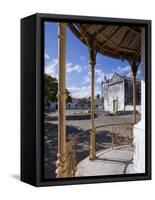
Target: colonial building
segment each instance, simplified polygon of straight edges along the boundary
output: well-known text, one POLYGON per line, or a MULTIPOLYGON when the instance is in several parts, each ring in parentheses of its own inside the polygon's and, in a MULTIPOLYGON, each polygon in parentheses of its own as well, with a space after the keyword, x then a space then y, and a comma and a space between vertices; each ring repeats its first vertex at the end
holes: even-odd
MULTIPOLYGON (((66 105, 66 109, 69 110, 86 110, 90 109, 90 100, 91 102, 90 98, 72 98, 72 102, 67 102, 66 105)), ((58 103, 56 100, 55 102, 51 102, 49 107, 45 110, 57 110, 58 108, 58 103)), ((101 102, 100 98, 95 98, 94 103, 94 108, 97 110, 101 108, 102 106, 101 107, 101 102)))
MULTIPOLYGON (((66 109, 70 110, 83 109, 88 109, 88 104, 85 102, 79 101, 82 99, 76 98, 72 98, 72 102, 67 102, 66 105, 66 109)), ((58 108, 58 103, 56 100, 55 102, 51 102, 50 105, 50 109, 53 110, 57 110, 58 108)))
MULTIPOLYGON (((107 79, 105 75, 104 81, 101 84, 101 90, 102 108, 103 110, 112 112, 113 111, 128 111, 133 110, 133 86, 132 77, 120 76, 119 74, 115 73, 114 74, 110 80, 107 79)), ((141 82, 142 81, 138 80, 136 82, 136 110, 139 112, 141 112, 141 82)))

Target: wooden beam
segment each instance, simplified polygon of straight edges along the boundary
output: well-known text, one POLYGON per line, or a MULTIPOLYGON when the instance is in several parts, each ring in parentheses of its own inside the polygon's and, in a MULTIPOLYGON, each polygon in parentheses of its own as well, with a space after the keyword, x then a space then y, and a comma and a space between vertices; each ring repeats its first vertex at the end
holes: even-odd
MULTIPOLYGON (((117 48, 117 45, 113 42, 110 40, 109 43, 115 48, 117 48)), ((108 38, 103 32, 102 35, 105 41, 108 41, 108 38)))
POLYGON ((127 30, 125 34, 121 40, 118 46, 118 49, 116 49, 116 53, 117 52, 121 45, 125 40, 127 37, 129 33, 129 30, 127 30))
POLYGON ((80 31, 76 29, 78 28, 74 27, 76 26, 70 23, 68 23, 68 25, 71 30, 75 35, 76 37, 80 39, 80 40, 86 44, 86 42, 84 38, 82 37, 80 32, 78 32, 80 31))
POLYGON ((106 26, 101 28, 93 35, 96 37, 104 31, 107 27, 108 26, 106 26))
MULTIPOLYGON (((108 36, 105 36, 102 32, 102 36, 105 38, 106 42, 107 40, 109 44, 110 43, 115 49, 118 49, 118 51, 126 51, 130 53, 135 53, 136 50, 131 49, 123 47, 118 47, 118 45, 116 45, 113 41, 109 40, 109 42, 107 37, 108 36)), ((102 47, 102 44, 101 45, 102 47)))
POLYGON ((135 59, 140 53, 141 52, 141 48, 139 48, 134 55, 133 59, 135 59))
POLYGON ((93 24, 85 24, 84 23, 85 27, 86 32, 93 24))
POLYGON ((110 56, 111 52, 112 51, 109 51, 103 48, 102 47, 95 39, 94 37, 87 34, 83 28, 79 26, 79 30, 81 30, 79 32, 85 41, 85 42, 89 48, 89 44, 88 40, 93 40, 94 42, 94 46, 98 48, 98 49, 102 49, 103 52, 107 52, 110 56))
POLYGON ((116 27, 115 29, 109 38, 103 43, 102 47, 103 47, 111 41, 115 34, 119 32, 121 28, 122 27, 116 27))
MULTIPOLYGON (((115 52, 117 51, 111 50, 107 50, 109 49, 102 48, 102 44, 97 42, 98 41, 96 41, 94 36, 91 36, 85 32, 85 31, 78 23, 78 29, 73 25, 70 24, 68 25, 71 29, 82 42, 88 46, 87 39, 88 38, 89 40, 89 38, 93 40, 94 40, 95 47, 97 51, 103 54, 110 55, 108 56, 114 57, 120 59, 129 59, 132 57, 127 55, 126 56, 122 55, 117 55, 119 54, 115 52)), ((119 48, 119 50, 123 52, 124 51, 128 52, 129 53, 134 54, 136 50, 123 48, 119 48)), ((115 50, 118 47, 114 47, 115 50)), ((102 30, 103 32, 103 27, 102 30)), ((101 32, 101 29, 100 30, 101 32)))
POLYGON ((141 32, 136 31, 135 29, 128 26, 125 26, 127 29, 136 34, 141 35, 141 32))

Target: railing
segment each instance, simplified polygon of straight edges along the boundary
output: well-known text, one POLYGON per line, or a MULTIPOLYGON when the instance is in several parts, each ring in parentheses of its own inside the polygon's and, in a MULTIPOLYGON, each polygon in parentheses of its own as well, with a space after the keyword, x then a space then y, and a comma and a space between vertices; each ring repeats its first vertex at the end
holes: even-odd
POLYGON ((100 126, 96 127, 96 129, 101 128, 103 128, 101 129, 107 131, 111 134, 112 140, 112 148, 117 147, 115 146, 127 145, 132 144, 133 140, 133 125, 135 124, 131 123, 120 123, 122 124, 118 123, 120 124, 113 124, 100 126))
POLYGON ((67 142, 67 147, 66 145, 67 150, 66 148, 67 152, 66 156, 67 158, 67 177, 74 177, 77 169, 77 161, 76 152, 77 138, 79 137, 75 136, 71 139, 71 140, 67 142))
MULTIPOLYGON (((112 124, 95 127, 95 129, 102 129, 102 131, 107 131, 110 135, 111 133, 111 140, 112 148, 119 146, 132 144, 133 138, 133 123, 123 123, 121 124, 112 124)), ((75 177, 75 176, 77 169, 77 161, 76 148, 78 137, 83 133, 79 134, 70 139, 67 143, 66 150, 67 150, 66 152, 67 164, 66 162, 67 177, 75 177)))

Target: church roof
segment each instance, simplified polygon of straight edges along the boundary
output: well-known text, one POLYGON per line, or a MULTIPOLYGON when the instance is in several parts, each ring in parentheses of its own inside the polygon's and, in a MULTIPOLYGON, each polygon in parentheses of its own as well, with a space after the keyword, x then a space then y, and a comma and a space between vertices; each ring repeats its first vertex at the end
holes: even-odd
MULTIPOLYGON (((103 80, 101 84, 106 83, 110 83, 108 84, 115 83, 116 83, 123 80, 130 81, 132 81, 133 80, 131 75, 130 77, 119 75, 119 74, 115 72, 110 79, 106 80, 106 82, 104 81, 103 80)), ((136 79, 136 82, 141 82, 141 80, 140 79, 136 79)))

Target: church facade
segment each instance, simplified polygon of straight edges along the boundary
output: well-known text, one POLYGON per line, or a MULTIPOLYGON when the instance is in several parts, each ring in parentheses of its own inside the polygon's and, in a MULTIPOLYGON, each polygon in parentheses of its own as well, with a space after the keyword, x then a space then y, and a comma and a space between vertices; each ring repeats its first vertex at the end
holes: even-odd
MULTIPOLYGON (((133 86, 132 77, 120 76, 119 74, 115 73, 114 74, 110 80, 109 80, 105 77, 101 84, 101 93, 102 109, 106 111, 114 112, 119 111, 129 111, 133 110, 133 86)), ((136 109, 140 114, 141 112, 141 82, 142 81, 138 80, 136 82, 136 109)))

